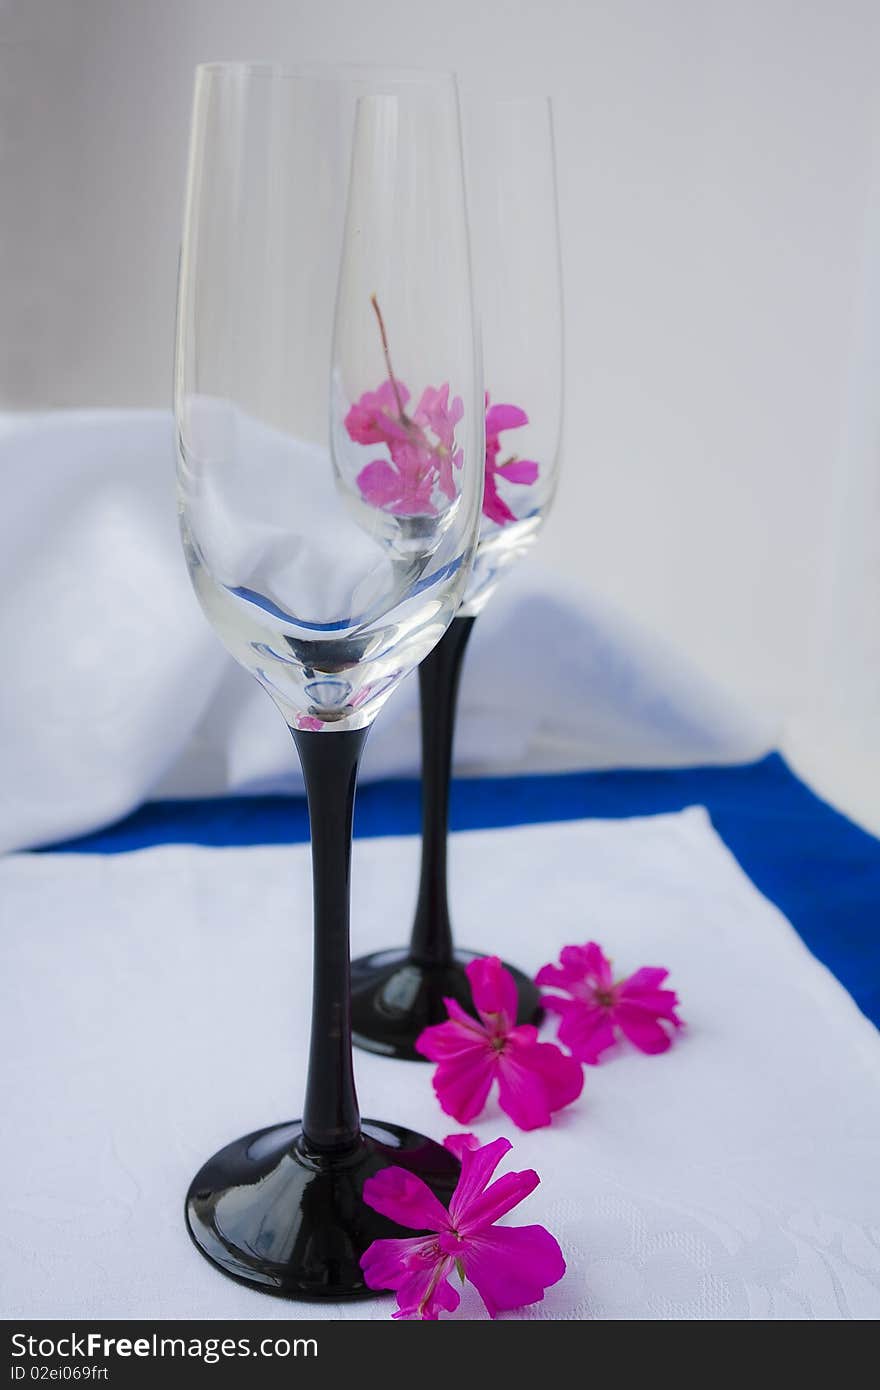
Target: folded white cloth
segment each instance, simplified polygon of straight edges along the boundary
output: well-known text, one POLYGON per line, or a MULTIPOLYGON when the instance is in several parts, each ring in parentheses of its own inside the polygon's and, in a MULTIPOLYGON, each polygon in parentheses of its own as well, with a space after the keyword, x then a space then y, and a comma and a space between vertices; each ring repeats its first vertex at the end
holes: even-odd
MULTIPOLYGON (((86 411, 35 415, 0 415, 0 468, 6 502, 0 522, 0 643, 5 667, 0 689, 0 850, 47 843, 113 821, 149 796, 214 794, 225 791, 302 790, 299 771, 286 727, 262 689, 227 656, 191 591, 177 533, 172 420, 165 412, 86 411)), ((507 579, 480 622, 469 651, 462 690, 456 754, 458 768, 467 772, 737 761, 759 756, 773 743, 773 731, 747 715, 670 653, 591 600, 539 572, 530 560, 507 579)), ((390 700, 371 737, 364 765, 365 778, 414 773, 418 766, 417 688, 411 677, 390 700)))
MULTIPOLYGON (((675 815, 466 833, 452 837, 453 900, 459 940, 535 970, 565 943, 599 939, 622 974, 646 964, 668 966, 688 1027, 666 1055, 651 1058, 626 1049, 587 1073, 584 1096, 547 1129, 520 1135, 494 1105, 473 1128, 486 1140, 504 1132, 515 1141, 509 1166, 537 1168, 542 1184, 511 1221, 544 1223, 561 1241, 569 1272, 540 1305, 513 1316, 548 1318, 874 1318, 880 1315, 880 1203, 875 1172, 880 1140, 880 1037, 837 982, 807 951, 781 914, 756 892, 711 828, 704 810, 675 815)), ((242 1288, 213 1270, 190 1245, 182 1220, 182 1196, 201 1162, 232 1137, 297 1114, 304 1083, 310 987, 310 887, 308 846, 229 849, 166 847, 117 856, 11 856, 0 862, 6 962, 0 987, 3 1218, 0 1222, 0 1310, 6 1318, 366 1318, 391 1316, 387 1300, 327 1307, 287 1304, 242 1288)), ((418 845, 414 838, 355 842, 353 948, 360 952, 401 942, 412 910, 418 845)), ((356 1054, 362 1113, 405 1123, 438 1138, 458 1128, 435 1103, 427 1066, 356 1054)), ((467 1293, 461 1312, 479 1317, 479 1302, 467 1293)))

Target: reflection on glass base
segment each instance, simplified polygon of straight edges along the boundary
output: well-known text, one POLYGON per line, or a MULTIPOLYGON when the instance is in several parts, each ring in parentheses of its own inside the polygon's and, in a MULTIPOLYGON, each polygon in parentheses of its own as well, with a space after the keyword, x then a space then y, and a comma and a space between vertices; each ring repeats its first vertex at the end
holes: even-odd
POLYGON ((377 1295, 365 1285, 359 1259, 374 1239, 414 1235, 368 1207, 361 1198, 364 1181, 385 1167, 400 1166, 418 1175, 447 1206, 460 1174, 459 1162, 445 1148, 422 1135, 396 1125, 363 1120, 360 1145, 351 1152, 331 1157, 307 1152, 299 1120, 266 1128, 234 1141, 212 1157, 194 1178, 186 1198, 186 1221, 191 1237, 203 1255, 226 1275, 263 1292, 294 1299, 329 1300, 377 1295))
MULTIPOLYGON (((364 1050, 409 1060, 426 1061, 415 1049, 415 1042, 425 1027, 447 1020, 444 998, 451 997, 470 1013, 475 1013, 465 967, 480 954, 456 949, 452 961, 444 965, 425 966, 414 961, 406 949, 382 951, 353 961, 351 966, 353 1042, 364 1050)), ((539 991, 531 979, 518 969, 505 963, 517 986, 518 998, 517 1023, 539 1023, 542 1016, 539 991)))

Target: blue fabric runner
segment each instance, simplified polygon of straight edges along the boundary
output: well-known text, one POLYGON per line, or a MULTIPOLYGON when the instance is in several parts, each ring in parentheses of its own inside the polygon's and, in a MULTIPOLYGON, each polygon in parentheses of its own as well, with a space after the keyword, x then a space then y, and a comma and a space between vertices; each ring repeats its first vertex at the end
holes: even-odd
MULTIPOLYGON (((780 907, 810 949, 835 974, 870 1018, 880 1027, 880 842, 828 806, 798 780, 777 753, 750 765, 672 770, 590 772, 458 780, 452 792, 451 825, 458 830, 592 817, 615 818, 674 811, 693 804, 706 805, 716 830, 759 890, 780 907)), ((117 853, 165 843, 191 843, 216 846, 292 843, 309 838, 305 799, 285 796, 151 802, 110 828, 45 848, 52 852, 117 853)), ((358 793, 355 832, 359 837, 419 832, 419 784, 414 780, 365 784, 358 793)))

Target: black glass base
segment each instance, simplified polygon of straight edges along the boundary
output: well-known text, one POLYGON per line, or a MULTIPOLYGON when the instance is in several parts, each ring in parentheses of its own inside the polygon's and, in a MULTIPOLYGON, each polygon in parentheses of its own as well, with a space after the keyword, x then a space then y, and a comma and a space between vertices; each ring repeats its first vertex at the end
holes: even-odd
POLYGON ((186 1200, 186 1220, 191 1237, 203 1255, 226 1275, 264 1292, 295 1299, 331 1300, 376 1295, 367 1288, 358 1260, 374 1239, 414 1235, 366 1206, 361 1197, 364 1181, 385 1167, 400 1166, 420 1176, 446 1206, 458 1180, 460 1164, 445 1148, 420 1134, 395 1125, 363 1120, 360 1146, 348 1154, 331 1158, 310 1154, 303 1142, 300 1121, 265 1128, 231 1143, 212 1157, 192 1181, 186 1200))
MULTIPOLYGON (((351 966, 353 1042, 364 1050, 408 1060, 425 1061, 415 1049, 415 1041, 426 1027, 447 1020, 444 997, 452 997, 470 1013, 474 1013, 470 986, 464 970, 469 962, 480 957, 478 953, 456 950, 452 961, 447 965, 423 966, 413 960, 406 949, 381 951, 353 961, 351 966)), ((517 985, 519 1005, 517 1023, 538 1023, 542 1016, 539 992, 533 981, 515 967, 506 964, 517 985)))

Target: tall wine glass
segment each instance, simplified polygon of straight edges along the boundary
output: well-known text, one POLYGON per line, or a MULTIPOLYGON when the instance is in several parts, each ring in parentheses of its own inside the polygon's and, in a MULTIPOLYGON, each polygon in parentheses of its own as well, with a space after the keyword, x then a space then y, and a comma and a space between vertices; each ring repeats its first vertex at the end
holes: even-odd
MULTIPOLYGON (((447 896, 447 838, 449 791, 456 697, 463 655, 475 621, 506 570, 532 548, 554 496, 557 479, 562 407, 562 301, 551 102, 528 97, 498 101, 483 99, 465 106, 469 205, 478 302, 481 310, 486 396, 485 490, 480 537, 471 580, 458 617, 419 668, 422 739, 422 862, 417 907, 409 948, 378 951, 353 963, 353 1015, 355 1043, 374 1052, 419 1060, 414 1043, 425 1027, 446 1017, 444 998, 451 997, 472 1011, 471 993, 464 969, 475 953, 454 947, 447 896)), ((534 1021, 540 1014, 538 990, 525 974, 508 964, 518 986, 519 1022, 534 1021)), ((497 718, 504 720, 504 691, 498 693, 497 718)))
MULTIPOLYGON (((479 523, 483 440, 482 383, 475 341, 457 95, 453 78, 363 71, 287 71, 237 64, 202 66, 196 80, 179 297, 175 389, 181 531, 191 578, 205 613, 232 654, 266 689, 290 728, 302 764, 310 812, 314 891, 314 964, 311 1045, 302 1120, 272 1125, 227 1145, 193 1179, 186 1202, 187 1227, 201 1252, 224 1272, 257 1288, 293 1297, 331 1298, 366 1293, 359 1257, 374 1238, 399 1232, 360 1199, 364 1179, 390 1163, 409 1168, 447 1198, 459 1169, 447 1150, 398 1123, 360 1120, 352 1067, 349 960, 349 882, 353 801, 359 760, 370 725, 395 686, 441 638, 463 597, 479 523)), ((267 1040, 244 1037, 258 1067, 261 1046, 273 1044, 274 1027, 266 1020, 267 1040)), ((254 956, 249 994, 272 963, 254 956)), ((233 1006, 217 1027, 236 1027, 233 1006)))

